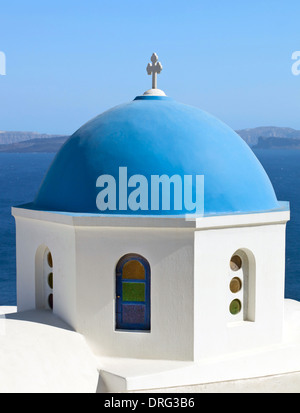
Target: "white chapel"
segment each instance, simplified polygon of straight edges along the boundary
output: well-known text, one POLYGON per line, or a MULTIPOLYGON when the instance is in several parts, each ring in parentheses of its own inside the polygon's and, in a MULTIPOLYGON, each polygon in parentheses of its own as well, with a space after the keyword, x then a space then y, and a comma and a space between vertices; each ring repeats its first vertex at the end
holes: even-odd
POLYGON ((154 53, 146 70, 152 77, 152 88, 128 103, 112 108, 89 121, 73 134, 57 153, 32 203, 11 208, 16 224, 17 268, 17 312, 7 311, 2 321, 6 333, 0 336, 0 346, 6 357, 0 359, 0 385, 16 391, 77 391, 81 392, 188 391, 194 392, 239 390, 276 391, 279 382, 283 391, 300 391, 300 303, 284 299, 286 225, 290 218, 289 202, 278 200, 267 174, 247 144, 231 129, 219 120, 198 108, 179 103, 157 88, 157 76, 163 68, 154 53), (191 208, 198 196, 201 206, 195 213, 191 208), (12 354, 12 343, 21 345, 12 354), (11 379, 5 384, 4 372, 11 379), (22 343, 27 343, 26 357, 22 343), (192 199, 187 203, 186 190, 192 199))

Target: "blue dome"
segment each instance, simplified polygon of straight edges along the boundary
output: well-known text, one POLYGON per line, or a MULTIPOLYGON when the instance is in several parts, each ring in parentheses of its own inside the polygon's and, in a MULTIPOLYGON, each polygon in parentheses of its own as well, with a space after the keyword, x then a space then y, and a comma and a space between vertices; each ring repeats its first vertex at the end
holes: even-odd
MULTIPOLYGON (((179 212, 173 205, 168 212, 160 206, 158 210, 107 210, 103 212, 97 208, 96 199, 100 189, 96 185, 97 178, 101 175, 110 175, 115 178, 118 187, 119 167, 127 167, 128 178, 134 174, 144 175, 150 183, 151 175, 181 175, 204 175, 204 215, 211 215, 258 212, 278 209, 279 205, 272 185, 264 169, 246 143, 230 128, 216 118, 197 108, 179 103, 168 97, 160 96, 140 96, 131 102, 118 106, 107 111, 88 122, 72 135, 57 154, 44 179, 33 204, 34 209, 79 213, 154 215, 179 215, 189 213, 184 206, 179 212)), ((195 183, 193 183, 193 192, 195 197, 195 183)))

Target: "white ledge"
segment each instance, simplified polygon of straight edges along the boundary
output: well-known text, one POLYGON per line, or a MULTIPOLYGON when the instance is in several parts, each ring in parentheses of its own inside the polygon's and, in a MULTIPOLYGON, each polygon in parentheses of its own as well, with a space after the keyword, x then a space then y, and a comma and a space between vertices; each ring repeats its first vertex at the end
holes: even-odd
POLYGON ((209 216, 199 217, 191 215, 189 216, 140 216, 92 214, 82 214, 42 211, 19 207, 12 207, 12 215, 16 218, 23 218, 51 222, 59 224, 74 226, 113 227, 150 228, 177 228, 199 230, 205 230, 211 228, 219 228, 249 226, 280 224, 286 223, 290 218, 290 213, 289 209, 285 209, 258 213, 236 214, 217 216, 209 216))

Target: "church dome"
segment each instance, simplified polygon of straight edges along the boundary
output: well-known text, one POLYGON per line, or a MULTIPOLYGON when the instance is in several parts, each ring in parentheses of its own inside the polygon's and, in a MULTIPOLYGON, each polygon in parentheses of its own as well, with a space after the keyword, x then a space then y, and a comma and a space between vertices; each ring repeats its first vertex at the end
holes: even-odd
MULTIPOLYGON (((204 175, 204 215, 215 215, 259 212, 278 209, 279 205, 272 185, 264 169, 249 147, 234 131, 219 120, 200 109, 177 102, 169 97, 150 94, 136 97, 133 101, 108 110, 86 123, 70 137, 57 154, 44 179, 33 204, 35 209, 76 213, 152 215, 181 215, 190 212, 184 207, 179 211, 173 206, 167 211, 162 209, 152 210, 112 210, 100 211, 96 204, 96 199, 100 189, 95 185, 100 175, 109 175, 115 178, 117 191, 119 187, 119 168, 127 168, 128 179, 134 174, 143 175, 150 182, 153 175, 181 176, 192 175, 204 175)), ((193 180, 193 191, 195 196, 195 184, 193 180)), ((132 188, 127 188, 129 194, 132 188)))

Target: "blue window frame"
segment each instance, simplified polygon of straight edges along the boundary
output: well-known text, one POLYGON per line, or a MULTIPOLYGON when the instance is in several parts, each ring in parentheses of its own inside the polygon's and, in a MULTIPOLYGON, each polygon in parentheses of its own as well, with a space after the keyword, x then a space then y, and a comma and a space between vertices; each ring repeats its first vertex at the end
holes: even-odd
POLYGON ((137 254, 127 254, 120 259, 116 267, 116 329, 121 330, 141 330, 150 331, 150 266, 147 260, 143 257, 137 254))

